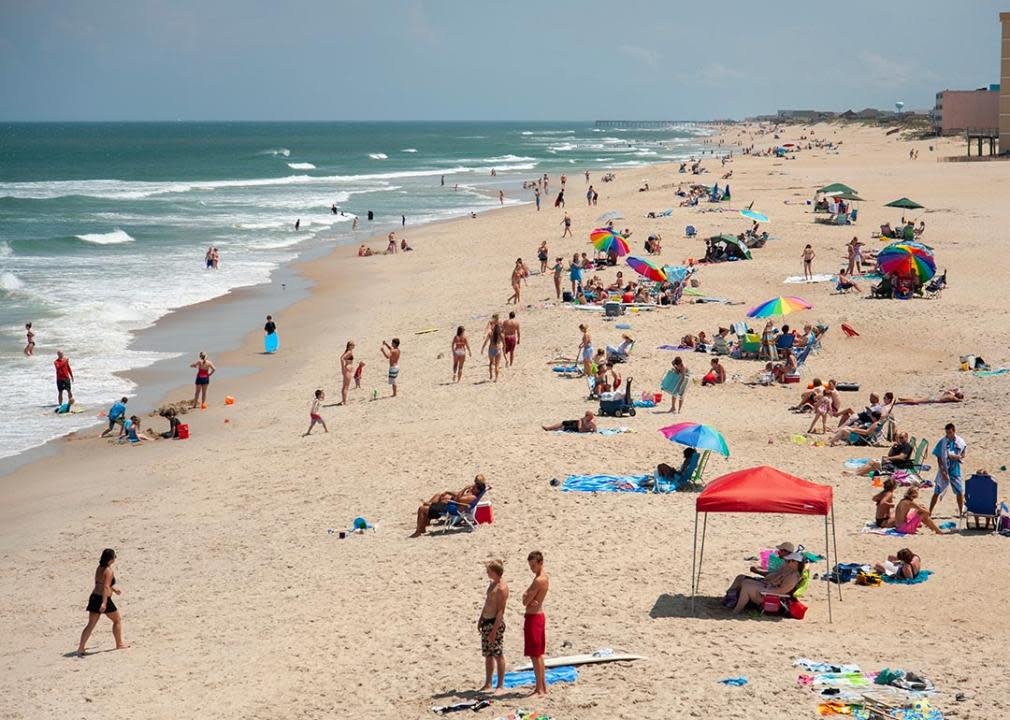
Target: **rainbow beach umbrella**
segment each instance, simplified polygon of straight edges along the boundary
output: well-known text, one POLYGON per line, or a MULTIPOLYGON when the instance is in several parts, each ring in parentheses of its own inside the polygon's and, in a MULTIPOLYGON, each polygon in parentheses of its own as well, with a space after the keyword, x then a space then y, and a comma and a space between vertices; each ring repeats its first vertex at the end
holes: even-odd
POLYGON ((665 271, 648 260, 634 256, 627 256, 626 261, 627 265, 640 275, 650 280, 658 282, 664 282, 667 278, 665 271))
POLYGON ((935 260, 931 251, 925 245, 912 241, 907 241, 890 244, 878 253, 877 262, 880 271, 885 274, 896 274, 902 277, 916 278, 920 284, 927 282, 935 275, 936 269, 935 260))
POLYGON ((726 457, 730 455, 729 449, 724 437, 719 431, 708 425, 688 422, 684 422, 662 428, 658 431, 670 441, 697 449, 715 451, 726 457))
POLYGON ((798 311, 810 309, 813 308, 811 304, 800 298, 792 296, 781 296, 769 300, 754 307, 746 315, 751 318, 766 318, 776 316, 783 316, 798 311))
POLYGON ((624 256, 628 254, 630 249, 626 239, 609 231, 604 235, 593 238, 596 231, 591 235, 592 243, 597 251, 608 253, 614 252, 618 256, 624 256))

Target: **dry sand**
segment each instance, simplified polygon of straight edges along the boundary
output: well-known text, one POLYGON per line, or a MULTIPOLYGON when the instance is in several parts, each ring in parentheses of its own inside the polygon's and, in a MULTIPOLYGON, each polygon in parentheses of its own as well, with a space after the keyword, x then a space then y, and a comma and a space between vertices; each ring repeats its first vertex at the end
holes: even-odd
MULTIPOLYGON (((520 593, 528 582, 527 552, 542 549, 553 582, 546 602, 549 657, 607 647, 648 656, 637 664, 588 666, 570 686, 555 686, 545 703, 508 700, 478 715, 490 719, 515 706, 543 709, 558 718, 815 717, 815 696, 796 685, 795 657, 919 670, 944 691, 936 703, 961 717, 1000 718, 1010 709, 1002 649, 1010 639, 1001 610, 1009 541, 988 535, 895 539, 857 533, 872 514, 870 481, 842 473, 844 460, 877 451, 799 446, 789 440, 810 422, 789 412, 797 387, 690 386, 682 419, 709 423, 724 431, 733 456, 711 461, 708 477, 764 463, 835 488, 840 559, 874 562, 908 544, 936 574, 917 587, 845 588, 829 625, 823 583, 815 581, 805 621, 731 620, 714 599, 760 548, 787 539, 823 552, 823 526, 818 518, 778 516, 711 517, 699 616, 688 614, 693 495, 562 494, 548 482, 571 473, 643 473, 680 454, 655 431, 674 418, 648 410, 622 422, 632 435, 580 437, 543 433, 539 426, 590 410, 584 381, 558 379, 545 362, 576 351, 579 322, 588 321, 596 345, 617 341, 621 332, 597 315, 554 305, 550 277, 531 276, 519 312, 523 332, 516 363, 493 385, 477 352, 488 316, 505 308, 511 264, 520 255, 534 267, 536 246, 546 238, 553 258, 589 250, 587 234, 603 210, 622 209, 636 249, 651 231, 664 234, 664 263, 701 256, 704 243, 683 238, 684 225, 697 225, 700 236, 747 227, 740 216, 677 207, 670 219, 646 220, 645 212, 677 205, 669 186, 690 178, 659 166, 619 173, 616 183, 599 184, 600 206, 586 209, 582 176, 569 181, 575 239, 561 240, 560 211, 528 205, 409 231, 413 253, 358 259, 348 247, 303 269, 318 284, 311 297, 281 314, 282 353, 258 360, 259 334, 217 364, 259 362, 265 369, 249 379, 211 383, 211 409, 190 417, 192 439, 121 448, 87 435, 66 442, 60 453, 0 480, 0 564, 10 600, 3 605, 4 651, 0 656, 0 717, 265 718, 433 717, 429 706, 455 701, 481 684, 483 668, 475 626, 484 588, 483 560, 502 557, 513 592, 505 644, 509 667, 522 661, 520 593), (408 539, 418 502, 439 490, 462 487, 479 471, 491 482, 496 522, 476 532, 408 539), (91 640, 92 657, 73 658, 95 561, 104 546, 116 547, 127 650, 116 653, 104 619, 91 640), (312 391, 324 387, 330 404, 339 398, 338 356, 349 338, 368 366, 349 407, 323 409, 331 432, 303 438, 312 391), (459 386, 450 385, 450 339, 457 324, 466 325, 475 353, 459 386), (403 339, 401 397, 390 400, 379 343, 396 335, 403 339), (377 531, 339 541, 327 528, 347 528, 358 514, 379 525, 377 531), (747 688, 725 688, 718 678, 748 675, 747 688), (636 192, 645 176, 653 191, 636 192)), ((1009 274, 1001 239, 1010 222, 1010 163, 938 164, 934 156, 962 151, 952 140, 905 143, 872 128, 821 126, 816 136, 844 140, 840 154, 804 150, 793 160, 742 157, 729 164, 735 207, 751 202, 771 216, 773 240, 750 261, 701 269, 701 290, 745 305, 687 305, 629 316, 638 345, 623 372, 638 391, 656 388, 673 354, 656 346, 742 319, 748 306, 778 294, 800 294, 815 306, 798 320, 820 320, 833 326, 805 375, 862 383, 852 402, 864 403, 869 390, 921 395, 958 385, 968 393, 964 405, 899 408, 899 427, 934 441, 950 419, 970 446, 965 472, 1006 464, 1007 377, 977 378, 957 370, 959 354, 981 354, 994 366, 1010 362, 1003 332, 1009 274), (783 277, 801 274, 800 251, 808 241, 816 250, 815 272, 836 272, 853 233, 873 247, 870 230, 901 215, 882 204, 904 194, 926 205, 927 236, 951 281, 941 300, 881 301, 833 295, 830 284, 783 285, 783 277), (802 201, 831 180, 853 185, 866 200, 853 228, 818 226, 802 201), (854 325, 862 337, 843 338, 839 323, 854 325)), ((730 375, 752 376, 757 363, 726 360, 730 375)), ((709 358, 684 355, 697 379, 709 358)), ((955 512, 950 496, 937 509, 942 522, 955 512)), ((734 129, 726 141, 749 143, 748 130, 734 129)), ((722 173, 709 160, 708 184, 722 173)), ((793 127, 783 141, 809 131, 793 127)))

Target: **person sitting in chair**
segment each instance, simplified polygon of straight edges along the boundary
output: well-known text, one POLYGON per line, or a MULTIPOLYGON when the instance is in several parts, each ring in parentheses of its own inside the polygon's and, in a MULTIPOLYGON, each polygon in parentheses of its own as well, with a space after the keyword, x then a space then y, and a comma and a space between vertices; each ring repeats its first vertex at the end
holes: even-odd
POLYGON ((864 427, 859 425, 844 425, 836 431, 829 442, 830 447, 843 442, 849 445, 855 445, 860 443, 869 444, 870 440, 877 434, 881 421, 881 412, 874 409, 871 413, 871 422, 864 427))
POLYGON ((885 472, 892 473, 896 470, 909 470, 913 468, 913 464, 911 460, 914 450, 908 441, 909 437, 906 432, 899 432, 894 443, 887 454, 879 460, 872 460, 859 470, 857 474, 863 476, 879 472, 885 472))
POLYGON ((478 474, 475 478, 473 483, 457 492, 447 491, 434 495, 430 500, 421 504, 417 512, 417 523, 415 531, 410 537, 416 537, 425 534, 427 525, 432 521, 449 513, 449 506, 465 507, 471 504, 486 491, 486 479, 482 474, 478 474))
POLYGON ((657 480, 662 480, 673 484, 678 487, 689 482, 697 466, 700 459, 700 455, 694 448, 686 447, 683 453, 683 460, 681 466, 676 468, 664 463, 660 463, 657 467, 656 472, 657 480))
POLYGON ((763 578, 757 579, 742 575, 738 576, 730 586, 723 601, 726 606, 733 604, 734 614, 741 614, 750 602, 761 606, 763 594, 768 593, 787 596, 796 590, 803 578, 806 563, 804 554, 797 551, 784 555, 782 567, 769 573, 763 578))

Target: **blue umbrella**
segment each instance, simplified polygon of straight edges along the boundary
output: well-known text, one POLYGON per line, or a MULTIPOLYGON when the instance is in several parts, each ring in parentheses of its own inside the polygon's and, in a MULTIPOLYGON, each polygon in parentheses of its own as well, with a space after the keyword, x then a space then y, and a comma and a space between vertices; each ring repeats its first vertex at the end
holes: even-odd
POLYGON ((769 218, 765 215, 756 211, 749 209, 740 210, 740 214, 744 217, 753 220, 757 222, 769 222, 769 218))
POLYGON ((715 451, 729 458, 730 453, 726 442, 722 434, 718 430, 707 425, 685 422, 662 428, 658 431, 670 441, 698 449, 715 451))

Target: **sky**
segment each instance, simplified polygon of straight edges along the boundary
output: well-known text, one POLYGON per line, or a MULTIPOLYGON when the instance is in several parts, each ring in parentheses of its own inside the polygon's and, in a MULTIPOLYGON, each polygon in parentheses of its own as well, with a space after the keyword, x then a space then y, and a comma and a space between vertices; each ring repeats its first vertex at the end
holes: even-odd
POLYGON ((842 2, 719 0, 698 3, 679 0, 554 0, 547 2, 461 0, 0 0, 0 120, 493 120, 698 119, 735 118, 787 109, 892 108, 899 99, 910 109, 931 108, 938 89, 971 89, 999 81, 1000 11, 1010 11, 1008 0, 849 0, 842 2))

